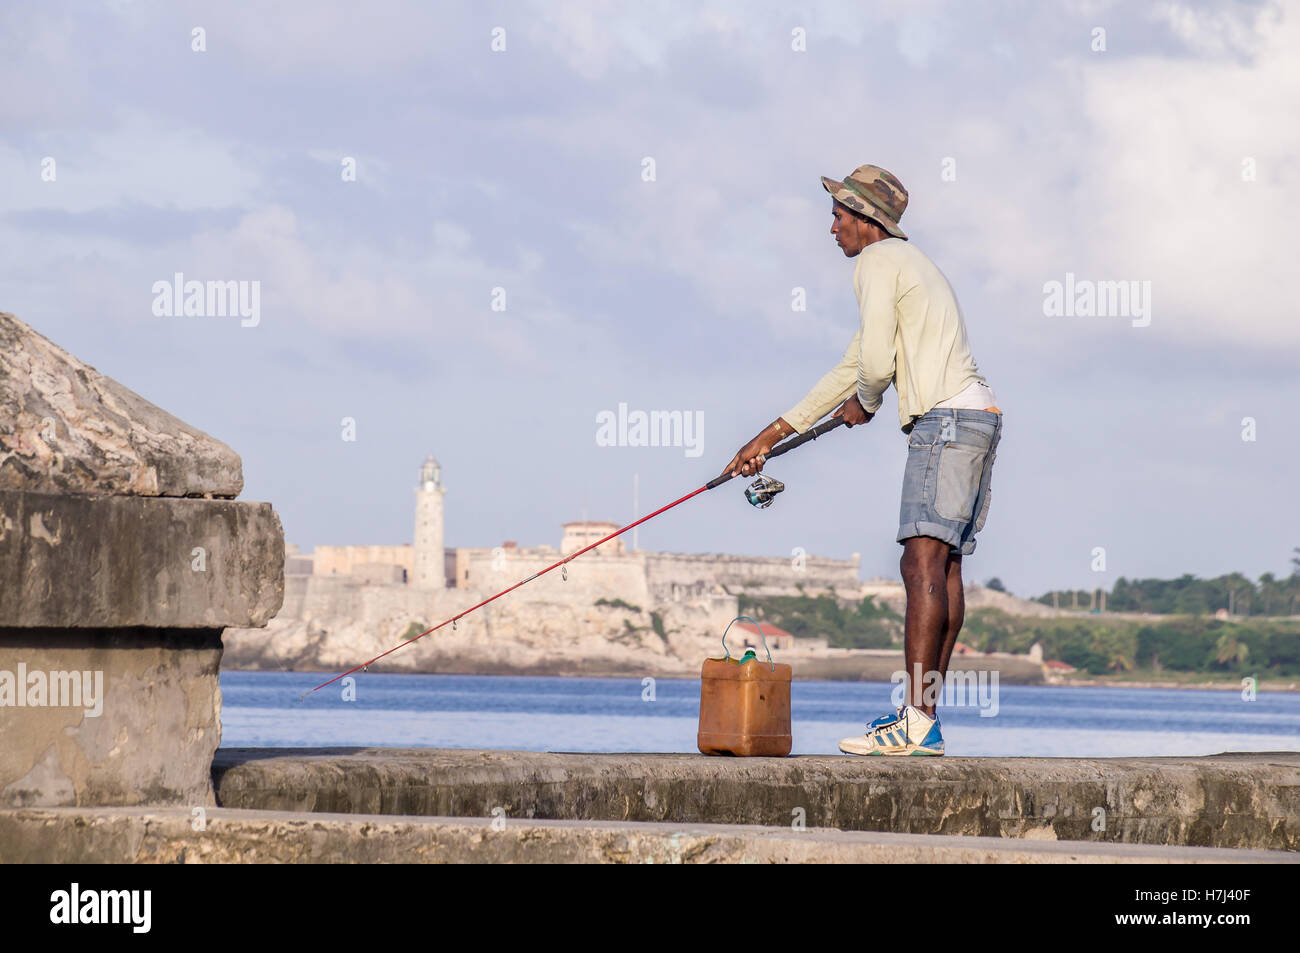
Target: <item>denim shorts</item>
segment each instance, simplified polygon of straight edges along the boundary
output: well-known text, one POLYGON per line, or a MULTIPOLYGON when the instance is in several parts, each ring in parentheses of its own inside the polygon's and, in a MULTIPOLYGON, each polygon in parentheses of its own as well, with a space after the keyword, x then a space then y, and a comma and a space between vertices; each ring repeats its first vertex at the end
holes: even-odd
POLYGON ((908 453, 903 483, 898 543, 917 536, 933 537, 948 542, 951 553, 972 554, 975 548, 975 534, 983 529, 988 515, 991 493, 991 474, 1002 429, 1002 414, 984 410, 935 408, 917 419, 908 436, 908 453))

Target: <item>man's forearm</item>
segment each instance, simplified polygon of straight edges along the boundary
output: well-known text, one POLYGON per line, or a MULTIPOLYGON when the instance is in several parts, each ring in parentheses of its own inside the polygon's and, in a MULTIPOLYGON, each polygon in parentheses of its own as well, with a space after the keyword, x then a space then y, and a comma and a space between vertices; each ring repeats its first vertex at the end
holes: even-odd
POLYGON ((773 446, 777 443, 796 432, 792 426, 781 416, 765 427, 755 437, 753 441, 769 443, 773 446))
POLYGON ((731 472, 732 477, 744 472, 752 460, 755 471, 761 470, 762 462, 758 458, 770 451, 774 446, 787 436, 795 432, 782 415, 764 428, 738 452, 723 472, 731 472))

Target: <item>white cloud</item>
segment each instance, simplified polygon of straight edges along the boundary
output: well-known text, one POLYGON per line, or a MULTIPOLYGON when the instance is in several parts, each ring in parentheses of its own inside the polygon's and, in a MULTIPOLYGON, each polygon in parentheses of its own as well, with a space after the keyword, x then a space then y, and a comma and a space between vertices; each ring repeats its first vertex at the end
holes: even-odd
POLYGON ((51 134, 41 148, 0 147, 0 177, 12 185, 3 210, 52 209, 78 213, 136 203, 148 206, 184 210, 218 209, 250 205, 263 183, 255 161, 238 152, 236 144, 194 126, 182 126, 158 120, 138 110, 123 109, 110 129, 84 136, 69 132, 51 134), (52 182, 41 181, 41 161, 47 155, 55 159, 56 179, 52 182))
MULTIPOLYGON (((1300 182, 1294 173, 1300 160, 1300 67, 1293 52, 1300 47, 1300 21, 1294 15, 1279 23, 1267 8, 1251 19, 1239 18, 1232 29, 1220 30, 1221 14, 1199 20, 1251 50, 1252 58, 1136 58, 1087 74, 1084 85, 1083 111, 1090 128, 1088 152, 1080 163, 1080 194, 1096 198, 1085 226, 1091 259, 1120 277, 1149 278, 1158 290, 1156 322, 1177 322, 1177 334, 1211 342, 1245 341, 1254 346, 1300 345, 1300 328, 1288 295, 1278 292, 1290 266, 1285 261, 1300 244, 1300 226, 1294 212, 1300 205, 1300 182), (1249 156, 1257 164, 1258 180, 1243 181, 1243 160, 1249 156)), ((1199 26, 1188 35, 1204 36, 1199 26)))
POLYGON ((456 222, 434 222, 427 241, 398 256, 360 240, 352 243, 322 242, 300 227, 296 214, 283 206, 270 206, 247 213, 234 227, 207 230, 158 254, 155 259, 196 279, 241 279, 262 281, 263 322, 282 321, 306 333, 387 335, 394 349, 415 338, 448 353, 467 353, 478 366, 491 366, 494 357, 518 365, 534 363, 551 342, 575 337, 575 319, 553 303, 539 287, 544 257, 535 250, 523 249, 515 266, 503 267, 474 253, 470 233, 456 222), (490 310, 492 288, 507 288, 507 311, 490 310))
POLYGON ((1240 10, 1221 8, 1216 10, 1175 2, 1159 3, 1155 18, 1165 21, 1175 34, 1192 50, 1201 55, 1216 57, 1228 54, 1249 54, 1258 46, 1260 21, 1277 21, 1281 12, 1279 7, 1263 8, 1254 22, 1240 10))

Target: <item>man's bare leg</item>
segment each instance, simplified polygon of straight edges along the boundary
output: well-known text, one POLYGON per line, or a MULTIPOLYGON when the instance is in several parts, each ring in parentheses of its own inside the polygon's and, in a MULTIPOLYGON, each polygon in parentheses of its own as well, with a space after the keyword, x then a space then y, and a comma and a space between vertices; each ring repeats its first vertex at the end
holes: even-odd
MULTIPOLYGON (((905 540, 900 567, 907 594, 904 640, 905 665, 908 678, 907 703, 933 717, 936 711, 933 701, 927 704, 924 696, 926 687, 936 676, 927 674, 941 671, 939 665, 950 625, 949 546, 947 542, 929 537, 914 537, 905 540)), ((959 560, 956 575, 960 589, 959 560)), ((959 624, 953 631, 954 642, 959 624)))
POLYGON ((961 574, 962 556, 958 554, 950 554, 948 559, 947 576, 948 615, 940 653, 938 671, 946 678, 950 658, 964 621, 964 588, 961 574))

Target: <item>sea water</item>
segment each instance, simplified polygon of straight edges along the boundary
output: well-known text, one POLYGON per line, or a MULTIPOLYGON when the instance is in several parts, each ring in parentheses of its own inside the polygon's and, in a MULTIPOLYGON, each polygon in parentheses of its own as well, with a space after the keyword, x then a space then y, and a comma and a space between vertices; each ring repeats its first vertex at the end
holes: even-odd
MULTIPOLYGON (((357 674, 347 690, 338 682, 300 701, 300 696, 328 677, 315 673, 223 671, 222 747, 337 746, 453 747, 578 752, 695 752, 700 680, 380 674, 357 674)), ((1131 756, 1194 756, 1230 751, 1300 751, 1300 693, 1261 692, 1248 702, 1239 691, 1000 685, 995 716, 982 718, 979 707, 938 707, 948 755, 1096 757, 1131 756)), ((890 683, 795 681, 792 686, 793 754, 835 754, 839 738, 863 733, 866 722, 892 710, 890 683)))

